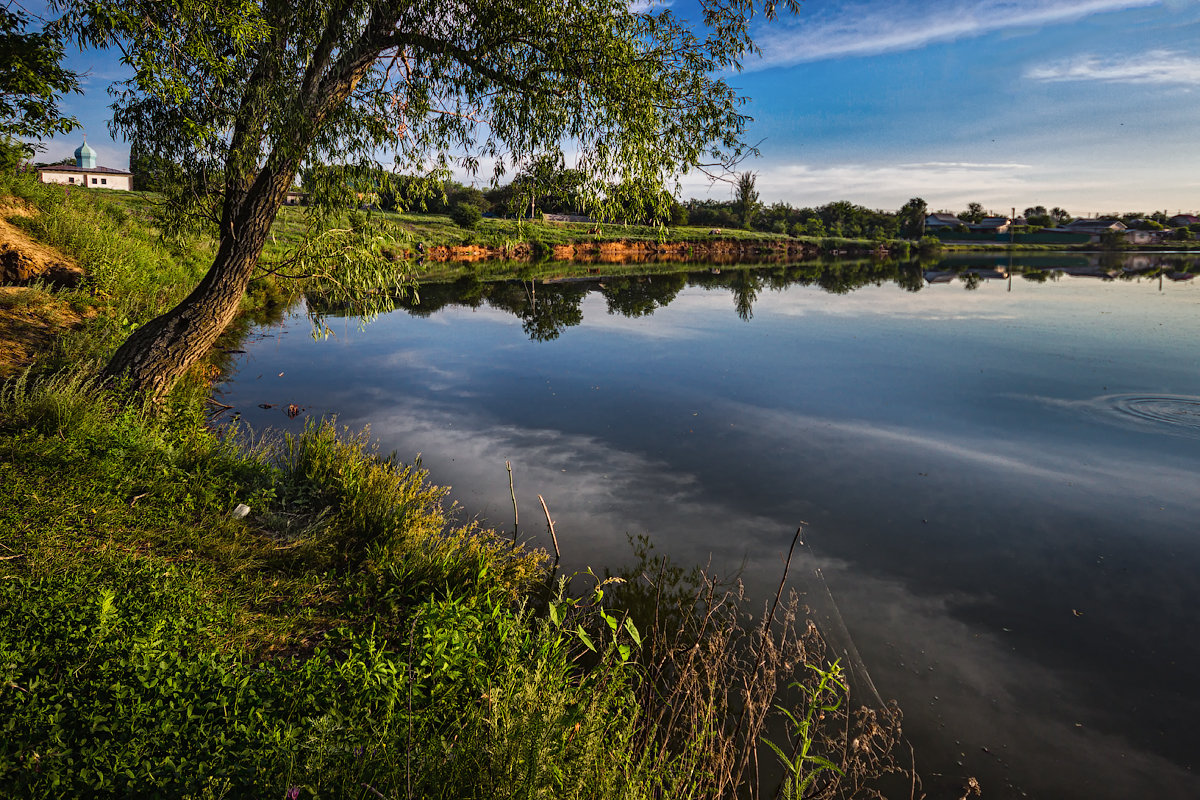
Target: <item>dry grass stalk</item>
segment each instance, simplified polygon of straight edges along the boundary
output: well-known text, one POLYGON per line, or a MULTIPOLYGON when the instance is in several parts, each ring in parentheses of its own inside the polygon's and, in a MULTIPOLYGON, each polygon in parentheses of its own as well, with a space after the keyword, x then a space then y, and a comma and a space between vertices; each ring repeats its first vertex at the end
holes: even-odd
MULTIPOLYGON (((775 755, 761 744, 769 737, 784 751, 799 752, 801 740, 782 732, 787 718, 782 708, 801 718, 822 675, 835 664, 829 646, 792 591, 784 595, 786 572, 776 596, 760 615, 751 614, 742 584, 727 585, 702 570, 686 575, 657 556, 649 569, 640 569, 619 589, 617 603, 633 609, 638 625, 648 632, 640 659, 645 672, 638 699, 644 720, 638 744, 656 764, 671 765, 673 797, 774 799, 783 795, 781 768, 775 755)), ((837 767, 821 771, 802 791, 805 798, 841 798, 924 797, 910 757, 903 758, 902 716, 894 701, 880 708, 852 707, 848 685, 839 681, 840 700, 835 710, 822 712, 812 727, 808 750, 837 767)))

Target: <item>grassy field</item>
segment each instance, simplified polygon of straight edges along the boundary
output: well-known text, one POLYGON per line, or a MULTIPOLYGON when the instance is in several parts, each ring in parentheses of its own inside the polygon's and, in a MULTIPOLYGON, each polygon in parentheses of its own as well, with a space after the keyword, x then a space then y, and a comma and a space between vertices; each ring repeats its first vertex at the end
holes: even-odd
MULTIPOLYGON (((752 621, 749 601, 639 545, 639 566, 622 580, 584 574, 565 585, 547 555, 454 516, 444 490, 430 484, 419 463, 376 451, 368 432, 340 430, 333 420, 311 420, 300 436, 251 439, 242 430, 211 425, 205 400, 220 359, 199 367, 158 407, 133 406, 96 382, 97 370, 129 330, 184 296, 206 268, 212 244, 160 241, 145 196, 76 192, 9 180, 0 195, 35 210, 20 225, 73 258, 92 276, 82 288, 56 292, 38 286, 24 291, 93 312, 45 348, 30 368, 0 384, 0 790, 3 797, 336 798, 727 798, 773 796, 782 778, 788 796, 844 797, 907 772, 897 761, 901 717, 895 708, 854 710, 844 674, 792 601, 777 598, 770 615, 752 621), (775 752, 759 746, 770 729, 775 752)), ((254 284, 227 345, 254 319, 270 319, 290 294, 265 279, 254 284)), ((287 212, 274 245, 282 248, 297 223, 287 212)))
MULTIPOLYGON (((766 242, 790 238, 753 231, 722 229, 719 234, 706 227, 686 226, 662 229, 644 225, 601 224, 507 219, 484 217, 475 228, 469 230, 456 225, 447 215, 381 212, 375 210, 375 215, 394 228, 401 237, 430 246, 444 246, 473 245, 510 248, 520 243, 537 241, 550 245, 597 241, 695 242, 724 240, 766 242)), ((304 208, 284 207, 276 221, 275 232, 279 244, 295 243, 304 229, 304 208)))
MULTIPOLYGON (((472 230, 461 227, 444 214, 386 212, 374 210, 370 214, 402 245, 414 246, 418 241, 427 247, 475 246, 510 250, 520 245, 538 245, 544 249, 567 244, 609 242, 642 242, 659 244, 728 242, 765 245, 786 243, 811 245, 831 249, 872 249, 880 244, 872 240, 829 237, 793 237, 739 229, 715 229, 699 226, 657 227, 646 225, 603 224, 506 219, 484 216, 472 230)), ((280 211, 265 250, 267 259, 282 257, 299 245, 306 231, 305 208, 285 205, 280 211)), ((109 202, 150 225, 160 197, 155 193, 103 191, 93 193, 105 197, 109 202)))

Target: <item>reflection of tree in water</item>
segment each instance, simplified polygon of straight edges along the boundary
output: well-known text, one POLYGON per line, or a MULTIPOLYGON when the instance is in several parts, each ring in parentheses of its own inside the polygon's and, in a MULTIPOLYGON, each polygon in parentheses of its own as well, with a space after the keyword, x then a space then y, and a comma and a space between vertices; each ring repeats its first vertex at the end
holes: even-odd
POLYGON ((972 291, 977 289, 984 283, 984 278, 979 274, 972 272, 966 272, 958 275, 963 284, 963 288, 968 291, 972 291))
POLYGON ((397 302, 397 307, 404 308, 411 316, 428 317, 450 305, 478 308, 490 289, 489 285, 472 275, 460 279, 452 283, 431 283, 418 286, 413 291, 397 302))
POLYGON ((601 290, 605 297, 609 313, 632 317, 648 316, 656 310, 669 304, 687 284, 687 273, 675 273, 666 275, 621 277, 604 280, 601 290))
POLYGON ((580 324, 583 317, 581 302, 591 289, 586 283, 538 284, 533 281, 508 281, 495 285, 486 300, 492 307, 508 311, 521 318, 523 331, 534 341, 549 341, 558 338, 564 328, 580 324))
POLYGON ((1119 270, 1127 263, 1128 255, 1125 253, 1119 251, 1105 251, 1100 253, 1097 260, 1101 269, 1106 270, 1119 270))
POLYGON ((835 263, 824 265, 814 282, 826 291, 833 294, 845 294, 867 285, 881 285, 886 279, 880 265, 860 262, 853 262, 842 264, 835 263))
POLYGON ((1167 272, 1184 273, 1200 273, 1200 257, 1193 255, 1175 255, 1162 257, 1160 263, 1163 270, 1167 272))
MULTIPOLYGON (((972 270, 972 262, 960 258, 935 261, 821 260, 759 268, 715 269, 551 283, 541 283, 527 274, 526 280, 482 281, 472 274, 453 283, 421 285, 416 296, 403 296, 396 303, 413 315, 427 316, 450 305, 476 308, 484 303, 520 317, 524 332, 536 342, 557 339, 566 328, 582 323, 582 300, 591 291, 603 294, 609 313, 635 318, 647 316, 671 303, 686 286, 732 292, 736 315, 748 322, 753 316, 754 305, 764 287, 778 292, 791 286, 817 286, 829 293, 845 294, 865 286, 892 283, 912 293, 924 289, 926 271, 955 273, 967 290, 978 289, 988 276, 972 270)), ((1105 263, 1122 267, 1112 272, 1133 279, 1166 273, 1171 276, 1200 272, 1200 258, 1186 255, 1154 256, 1148 266, 1130 260, 1126 254, 1118 254, 1118 261, 1110 257, 1105 263)), ((1010 273, 1033 283, 1059 280, 1064 257, 1034 257, 1025 262, 1010 257, 1004 265, 1010 273)), ((310 308, 339 315, 353 313, 344 309, 321 309, 319 302, 310 298, 310 308)), ((1088 266, 1087 256, 1073 256, 1069 266, 1088 266)))
POLYGON ((909 292, 918 292, 925 288, 924 274, 916 265, 895 265, 896 272, 893 279, 897 285, 909 292))
POLYGON ((789 268, 785 266, 778 266, 767 270, 766 283, 772 291, 781 291, 785 289, 795 281, 789 273, 789 268))
POLYGON ((753 304, 759 293, 761 286, 756 276, 748 268, 734 273, 729 287, 734 297, 735 311, 741 320, 748 321, 753 318, 753 304))

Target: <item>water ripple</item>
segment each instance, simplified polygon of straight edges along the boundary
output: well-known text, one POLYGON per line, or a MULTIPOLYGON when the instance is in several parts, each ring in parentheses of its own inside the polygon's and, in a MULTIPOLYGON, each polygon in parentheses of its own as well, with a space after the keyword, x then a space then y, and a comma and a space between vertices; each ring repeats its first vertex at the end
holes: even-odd
POLYGON ((1128 419, 1147 424, 1169 426, 1175 432, 1187 435, 1200 436, 1200 397, 1174 395, 1122 394, 1097 398, 1098 404, 1106 410, 1128 419))

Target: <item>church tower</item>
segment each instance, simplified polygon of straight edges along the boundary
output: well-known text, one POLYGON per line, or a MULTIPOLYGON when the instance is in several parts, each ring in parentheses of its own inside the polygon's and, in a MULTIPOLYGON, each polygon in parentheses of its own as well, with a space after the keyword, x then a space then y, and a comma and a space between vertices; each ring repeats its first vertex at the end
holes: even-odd
POLYGON ((97 154, 94 150, 87 145, 85 137, 82 145, 76 149, 74 154, 76 161, 76 166, 83 169, 95 169, 97 154))

